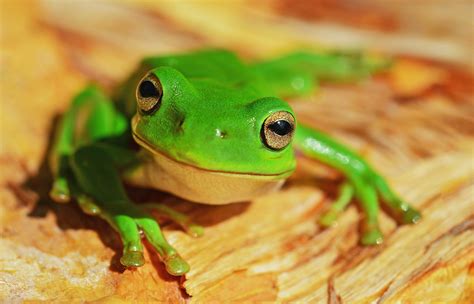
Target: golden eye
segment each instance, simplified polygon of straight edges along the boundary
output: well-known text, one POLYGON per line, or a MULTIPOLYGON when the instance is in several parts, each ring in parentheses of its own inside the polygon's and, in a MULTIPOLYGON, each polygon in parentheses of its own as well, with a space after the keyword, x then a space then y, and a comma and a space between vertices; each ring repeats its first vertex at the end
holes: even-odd
POLYGON ((162 96, 162 88, 161 84, 159 80, 155 75, 150 73, 143 78, 139 83, 137 87, 136 94, 137 104, 140 110, 145 113, 150 113, 157 109, 160 103, 162 96))
POLYGON ((271 114, 265 121, 262 127, 261 132, 261 136, 263 141, 267 147, 273 150, 280 150, 286 147, 291 141, 295 128, 295 121, 293 116, 288 112, 284 111, 280 111, 271 114))

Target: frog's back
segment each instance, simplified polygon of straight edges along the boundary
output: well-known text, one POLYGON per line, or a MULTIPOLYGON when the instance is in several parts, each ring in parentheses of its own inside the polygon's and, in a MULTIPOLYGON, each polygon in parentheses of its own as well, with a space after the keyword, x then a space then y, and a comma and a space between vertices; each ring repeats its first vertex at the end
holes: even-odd
POLYGON ((181 72, 187 79, 196 78, 210 78, 215 79, 223 83, 230 84, 245 81, 250 77, 249 72, 245 64, 232 52, 225 50, 212 49, 210 50, 203 50, 190 53, 166 56, 144 58, 142 64, 149 69, 152 69, 161 66, 169 66, 181 72))
POLYGON ((250 82, 255 77, 248 68, 247 65, 238 58, 235 53, 226 50, 214 49, 210 49, 176 55, 148 57, 142 60, 140 67, 137 70, 123 85, 118 92, 117 101, 117 105, 120 111, 126 114, 127 117, 131 117, 135 112, 135 89, 137 84, 147 71, 162 66, 172 67, 182 73, 186 78, 197 80, 201 79, 214 80, 222 84, 233 86, 244 84, 250 82))

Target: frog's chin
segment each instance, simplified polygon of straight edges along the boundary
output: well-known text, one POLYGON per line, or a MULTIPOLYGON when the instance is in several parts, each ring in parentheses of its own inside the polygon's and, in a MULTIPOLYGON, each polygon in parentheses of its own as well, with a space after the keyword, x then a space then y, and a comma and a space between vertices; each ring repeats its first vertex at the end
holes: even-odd
POLYGON ((253 199, 257 197, 278 190, 282 186, 287 176, 291 174, 292 170, 279 174, 266 175, 264 174, 241 173, 213 171, 200 168, 177 161, 159 152, 153 151, 138 137, 134 134, 135 140, 145 148, 146 157, 142 166, 130 173, 127 177, 128 182, 141 186, 154 188, 168 192, 191 201, 207 204, 213 204, 215 205, 246 201, 253 199))

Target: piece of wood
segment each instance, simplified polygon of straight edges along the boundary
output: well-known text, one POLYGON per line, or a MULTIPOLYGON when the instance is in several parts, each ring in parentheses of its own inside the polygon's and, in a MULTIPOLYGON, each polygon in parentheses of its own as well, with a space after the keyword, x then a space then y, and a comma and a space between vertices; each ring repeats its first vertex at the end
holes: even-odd
MULTIPOLYGON (((473 180, 474 118, 472 74, 462 68, 405 55, 420 54, 419 45, 443 46, 444 53, 427 47, 426 57, 464 62, 469 43, 457 32, 453 34, 460 42, 417 34, 418 39, 407 38, 399 29, 404 27, 397 10, 389 11, 391 27, 377 31, 378 18, 369 22, 372 34, 351 29, 371 16, 370 5, 360 12, 368 14, 345 20, 342 29, 338 23, 347 12, 338 12, 345 7, 326 2, 325 9, 316 13, 331 25, 319 27, 308 13, 297 23, 282 11, 285 1, 265 1, 252 8, 246 1, 233 1, 227 6, 196 2, 126 3, 107 2, 3 1, 2 6, 0 105, 0 302, 40 301, 59 302, 66 301, 204 303, 215 302, 384 303, 413 302, 472 303, 474 299, 474 187, 473 180), (67 108, 71 96, 89 81, 96 81, 111 91, 130 72, 141 57, 148 54, 182 51, 208 45, 228 47, 248 57, 268 56, 303 45, 316 48, 360 42, 373 35, 404 54, 386 75, 355 84, 323 85, 319 92, 307 98, 290 101, 300 120, 329 133, 358 150, 386 176, 397 192, 422 211, 424 220, 413 226, 399 226, 383 212, 379 219, 387 241, 380 247, 358 246, 360 213, 353 205, 342 216, 335 227, 322 231, 315 220, 329 204, 338 180, 338 174, 311 161, 301 160, 297 171, 280 192, 248 202, 224 206, 209 206, 193 204, 167 194, 128 189, 138 201, 161 201, 189 214, 196 221, 205 226, 205 236, 194 240, 169 222, 163 222, 166 237, 191 264, 191 272, 181 279, 168 275, 154 252, 147 250, 145 266, 135 270, 125 270, 118 264, 122 246, 115 232, 102 220, 84 215, 74 203, 64 205, 52 203, 47 196, 50 184, 46 155, 57 116, 67 108)), ((428 16, 418 20, 428 28, 434 25, 428 16)))

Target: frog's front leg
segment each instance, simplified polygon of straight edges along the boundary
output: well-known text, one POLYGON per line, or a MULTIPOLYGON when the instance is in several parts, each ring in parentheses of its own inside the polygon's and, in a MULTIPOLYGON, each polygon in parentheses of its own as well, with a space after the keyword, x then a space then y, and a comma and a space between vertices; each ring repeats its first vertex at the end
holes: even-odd
POLYGON ((93 143, 76 150, 70 157, 70 163, 78 189, 82 194, 80 206, 84 208, 92 207, 93 212, 105 219, 117 230, 123 243, 123 255, 119 262, 128 267, 136 267, 144 265, 143 248, 140 233, 140 229, 148 241, 159 254, 169 273, 173 275, 181 275, 189 271, 189 265, 184 261, 173 247, 168 243, 160 229, 158 222, 149 214, 145 208, 132 202, 125 193, 116 165, 105 145, 93 143))
POLYGON ((320 221, 325 226, 332 224, 337 216, 350 201, 353 195, 357 198, 364 212, 364 219, 362 227, 362 232, 361 243, 368 245, 381 243, 383 238, 378 226, 379 200, 379 195, 383 198, 383 202, 387 205, 401 223, 415 223, 421 218, 421 214, 397 196, 388 185, 386 181, 359 156, 348 148, 326 135, 317 131, 300 124, 296 130, 295 141, 295 145, 299 149, 306 155, 329 165, 337 169, 345 175, 347 179, 346 183, 341 189, 339 198, 326 214, 324 214, 320 221))
POLYGON ((78 144, 82 144, 86 142, 91 142, 108 137, 114 137, 124 133, 127 128, 127 123, 124 116, 116 111, 111 102, 99 88, 93 85, 90 85, 83 89, 73 100, 70 107, 60 120, 53 145, 49 157, 49 161, 51 170, 53 177, 53 183, 50 195, 56 202, 68 202, 71 194, 71 175, 69 163, 69 158, 74 151, 78 144))

